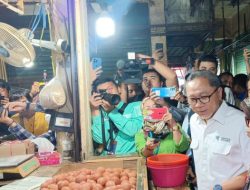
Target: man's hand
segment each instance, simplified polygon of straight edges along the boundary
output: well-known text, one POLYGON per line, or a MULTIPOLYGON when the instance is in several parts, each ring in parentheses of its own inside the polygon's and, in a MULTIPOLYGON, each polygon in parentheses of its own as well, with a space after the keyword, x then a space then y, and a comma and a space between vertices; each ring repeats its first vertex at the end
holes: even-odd
POLYGON ((1 105, 5 105, 9 103, 9 98, 5 97, 3 97, 5 98, 0 101, 1 105))
POLYGON ((92 111, 94 110, 98 110, 99 108, 100 105, 101 107, 102 103, 102 99, 100 94, 98 93, 93 93, 93 94, 90 98, 90 107, 92 111))
POLYGON ((151 99, 158 105, 163 106, 161 107, 166 106, 168 107, 168 105, 163 98, 160 98, 160 97, 156 95, 156 93, 151 91, 149 95, 150 99, 151 99))
POLYGON ((181 91, 177 91, 174 97, 170 99, 173 99, 177 101, 182 103, 186 101, 186 99, 182 92, 181 91))
POLYGON ((102 100, 102 104, 101 105, 106 112, 108 113, 112 111, 115 107, 116 106, 112 105, 107 101, 103 99, 102 100))
POLYGON ((9 118, 8 113, 8 109, 7 108, 3 108, 3 110, 1 114, 0 121, 0 123, 6 124, 8 126, 13 123, 13 119, 9 118))
POLYGON ((103 71, 102 72, 102 67, 99 67, 94 70, 92 67, 91 65, 90 70, 91 83, 97 79, 101 74, 103 71))
POLYGON ((159 49, 155 51, 154 50, 152 57, 156 60, 158 61, 163 59, 164 55, 163 53, 163 49, 159 49))
POLYGON ((5 106, 8 107, 9 111, 13 112, 17 112, 19 113, 26 110, 27 103, 25 102, 10 102, 5 106))
POLYGON ((243 54, 246 64, 249 64, 250 56, 250 50, 246 49, 244 49, 244 53, 243 54))
POLYGON ((173 127, 176 126, 176 122, 173 118, 171 113, 169 112, 167 113, 163 116, 164 123, 165 122, 170 130, 173 130, 173 127))
POLYGON ((155 140, 152 138, 148 137, 146 143, 145 147, 147 150, 151 150, 151 151, 155 149, 155 148, 159 146, 160 142, 155 143, 155 140))

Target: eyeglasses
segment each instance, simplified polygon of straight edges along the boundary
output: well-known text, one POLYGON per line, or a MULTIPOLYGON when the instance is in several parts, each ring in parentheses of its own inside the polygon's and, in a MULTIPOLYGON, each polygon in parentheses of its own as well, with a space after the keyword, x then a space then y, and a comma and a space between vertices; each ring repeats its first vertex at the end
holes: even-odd
POLYGON ((196 103, 197 105, 198 99, 200 103, 204 104, 209 103, 212 96, 218 89, 217 87, 210 95, 206 96, 202 96, 199 98, 188 98, 188 103, 191 105, 195 105, 196 103))

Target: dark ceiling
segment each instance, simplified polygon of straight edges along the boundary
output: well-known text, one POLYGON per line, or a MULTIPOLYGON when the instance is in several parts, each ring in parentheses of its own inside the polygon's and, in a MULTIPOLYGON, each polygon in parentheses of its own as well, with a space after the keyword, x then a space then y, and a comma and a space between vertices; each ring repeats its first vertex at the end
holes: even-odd
MULTIPOLYGON (((167 36, 167 53, 169 64, 172 66, 185 66, 188 55, 193 54, 195 48, 203 43, 207 38, 211 38, 213 33, 221 26, 222 10, 221 8, 222 0, 216 0, 215 12, 216 18, 220 17, 212 22, 212 10, 209 5, 201 6, 197 6, 194 10, 194 15, 190 17, 190 8, 186 7, 182 8, 171 6, 165 9, 165 13, 167 22, 166 25, 150 25, 149 16, 149 4, 144 0, 139 0, 131 5, 128 10, 117 22, 117 31, 115 36, 106 40, 98 38, 95 34, 94 28, 95 18, 100 15, 92 9, 91 2, 104 2, 106 1, 110 3, 117 1, 115 0, 97 0, 99 1, 90 0, 88 1, 89 27, 89 37, 91 57, 101 57, 103 61, 104 70, 108 75, 112 75, 116 69, 116 61, 119 59, 127 59, 127 52, 131 52, 142 53, 150 55, 151 53, 151 36, 167 36), (184 14, 181 20, 175 19, 184 14)), ((36 80, 38 80, 42 74, 42 70, 47 67, 51 69, 50 58, 50 53, 43 49, 37 48, 37 56, 38 65, 36 70, 29 70, 25 71, 14 68, 12 74, 10 71, 9 75, 13 76, 21 73, 28 76, 32 72, 36 80)), ((8 23, 18 28, 23 27, 28 27, 31 22, 32 16, 19 16, 11 11, 0 5, 0 21, 8 23)), ((230 0, 223 0, 225 7, 225 17, 229 18, 236 14, 237 14, 237 6, 233 7, 230 0)), ((241 4, 250 2, 250 0, 238 0, 241 4)), ((45 37, 48 38, 49 35, 48 30, 45 37)), ((15 81, 16 85, 21 82, 15 81)), ((38 29, 37 36, 40 35, 38 29)), ((48 69, 50 72, 52 75, 52 70, 48 69)), ((170 2, 169 0, 165 0, 165 2, 170 2)))
MULTIPOLYGON (((36 57, 34 66, 30 68, 20 68, 16 67, 6 64, 7 69, 8 82, 14 87, 30 88, 33 82, 36 81, 40 82, 43 78, 43 71, 47 69, 48 77, 49 79, 53 77, 52 67, 51 60, 51 51, 47 49, 35 47, 36 57)), ((8 23, 10 25, 18 29, 23 28, 30 28, 30 24, 31 25, 34 18, 33 16, 21 16, 6 8, 2 6, 0 6, 0 22, 8 23)), ((40 23, 40 24, 35 32, 35 38, 38 39, 40 38, 41 34, 42 23, 40 23)), ((50 35, 48 30, 44 31, 43 39, 45 40, 49 40, 50 35)))

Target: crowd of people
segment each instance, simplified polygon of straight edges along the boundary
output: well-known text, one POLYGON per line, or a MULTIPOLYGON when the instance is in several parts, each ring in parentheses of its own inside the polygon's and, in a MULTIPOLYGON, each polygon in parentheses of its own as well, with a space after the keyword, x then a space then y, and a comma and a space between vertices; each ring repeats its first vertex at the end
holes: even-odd
MULTIPOLYGON (((192 187, 201 190, 213 189, 215 185, 220 186, 224 189, 241 189, 246 183, 247 172, 250 168, 250 118, 246 117, 243 111, 250 111, 246 105, 243 109, 242 104, 250 95, 250 84, 247 74, 238 74, 234 76, 229 72, 218 73, 218 59, 213 55, 204 55, 198 59, 192 71, 188 72, 185 78, 185 83, 183 87, 179 87, 177 76, 174 70, 169 67, 166 61, 157 59, 162 51, 158 50, 151 56, 155 59, 153 64, 142 70, 141 84, 128 84, 121 81, 117 82, 111 78, 106 77, 101 68, 91 69, 92 91, 90 99, 90 106, 92 118, 92 135, 96 155, 124 154, 136 153, 144 157, 162 153, 174 153, 189 154, 192 168, 190 172, 192 187), (161 97, 152 88, 172 87, 176 89, 175 95, 171 97, 161 97), (160 118, 153 118, 150 114, 158 108, 164 108, 164 112, 160 118)), ((11 92, 10 87, 6 81, 0 80, 1 107, 0 128, 1 141, 17 139, 22 140, 42 137, 56 145, 56 135, 54 131, 49 130, 49 122, 43 109, 36 100, 39 93, 39 83, 35 82, 30 90, 22 90, 11 92)), ((250 72, 250 51, 243 51, 248 75, 250 72)), ((138 58, 148 58, 149 56, 138 54, 138 58)))
MULTIPOLYGON (((158 60, 157 57, 159 52, 156 51, 152 56, 155 60, 155 64, 144 70, 142 75, 141 84, 123 84, 123 82, 117 83, 111 79, 104 78, 105 74, 101 74, 100 69, 97 75, 92 69, 93 83, 93 91, 90 101, 92 116, 92 125, 93 139, 96 144, 96 150, 98 150, 98 155, 115 154, 124 154, 131 153, 136 151, 140 156, 146 157, 161 153, 176 153, 189 154, 192 168, 188 173, 193 177, 191 181, 193 189, 197 188, 202 190, 212 189, 215 185, 220 186, 224 189, 242 189, 246 182, 247 171, 250 169, 250 142, 248 124, 245 115, 241 106, 241 102, 248 97, 249 90, 248 77, 246 74, 238 74, 234 76, 229 72, 218 73, 218 59, 213 55, 204 55, 199 58, 195 67, 187 73, 183 91, 178 91, 179 87, 176 73, 168 66, 166 62, 158 60), (152 88, 173 87, 177 88, 175 96, 171 97, 160 97, 152 88), (155 119, 149 118, 148 114, 155 108, 164 108, 165 106, 168 111, 159 119, 155 119), (119 103, 111 105, 102 95, 101 91, 120 96, 119 103), (134 91, 128 90, 129 86, 133 86, 134 91)), ((249 65, 250 53, 245 50, 244 54, 246 66, 249 75, 249 65)), ((149 57, 144 55, 137 55, 142 58, 149 57)))

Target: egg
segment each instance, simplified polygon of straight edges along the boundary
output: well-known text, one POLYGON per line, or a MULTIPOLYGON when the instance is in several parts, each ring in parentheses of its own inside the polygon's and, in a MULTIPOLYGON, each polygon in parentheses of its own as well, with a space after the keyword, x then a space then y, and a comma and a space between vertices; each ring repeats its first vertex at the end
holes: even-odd
POLYGON ((98 172, 99 173, 95 173, 91 176, 93 176, 93 180, 98 181, 96 180, 102 176, 102 174, 98 172))
POLYGON ((66 180, 61 180, 63 181, 59 181, 57 184, 59 189, 60 189, 65 186, 68 186, 69 184, 70 183, 66 180))
POLYGON ((105 177, 110 178, 111 175, 113 175, 109 172, 105 171, 102 175, 105 177))
POLYGON ((91 174, 91 171, 93 170, 86 169, 85 172, 87 174, 91 174))
POLYGON ((131 189, 131 185, 128 183, 124 183, 120 185, 123 190, 130 190, 131 189))
POLYGON ((116 186, 111 186, 110 187, 106 187, 102 190, 116 190, 116 186))
POLYGON ((131 171, 128 175, 131 177, 136 177, 137 175, 137 173, 135 171, 131 171))
POLYGON ((77 183, 73 182, 69 184, 69 188, 75 190, 80 190, 81 189, 81 185, 77 183))
POLYGON ((113 174, 113 176, 118 176, 116 177, 120 178, 120 172, 118 171, 114 171, 113 174))
POLYGON ((72 190, 68 187, 62 187, 61 190, 72 190))
POLYGON ((97 183, 102 185, 103 186, 106 184, 107 180, 107 178, 105 177, 101 177, 97 179, 97 183))
POLYGON ((111 180, 108 180, 105 185, 106 187, 115 186, 115 182, 111 180))
POLYGON ((86 181, 87 179, 87 177, 81 174, 82 175, 80 175, 75 178, 75 182, 80 183, 83 181, 86 181))
POLYGON ((103 190, 103 186, 99 184, 95 184, 92 186, 92 190, 103 190))
POLYGON ((48 188, 51 190, 58 190, 58 185, 54 184, 50 184, 49 186, 48 184, 48 188))
POLYGON ((129 182, 131 185, 135 185, 136 183, 136 178, 135 177, 131 177, 129 178, 129 182))
POLYGON ((123 181, 128 181, 129 179, 130 178, 126 175, 122 176, 121 176, 120 180, 123 181))
POLYGON ((92 186, 91 184, 87 183, 83 184, 82 183, 81 188, 83 190, 91 190, 92 186))
POLYGON ((110 180, 114 181, 115 185, 119 185, 121 183, 119 177, 115 176, 114 176, 110 178, 112 179, 110 180))
POLYGON ((94 184, 96 184, 96 181, 91 179, 87 179, 87 183, 94 184))
POLYGON ((123 176, 127 176, 128 178, 128 174, 124 171, 122 171, 120 175, 122 177, 123 176))
POLYGON ((105 171, 106 172, 110 173, 111 171, 112 173, 112 169, 110 168, 106 168, 105 171))
POLYGON ((98 167, 96 170, 100 173, 101 173, 105 172, 105 168, 103 167, 98 167))

